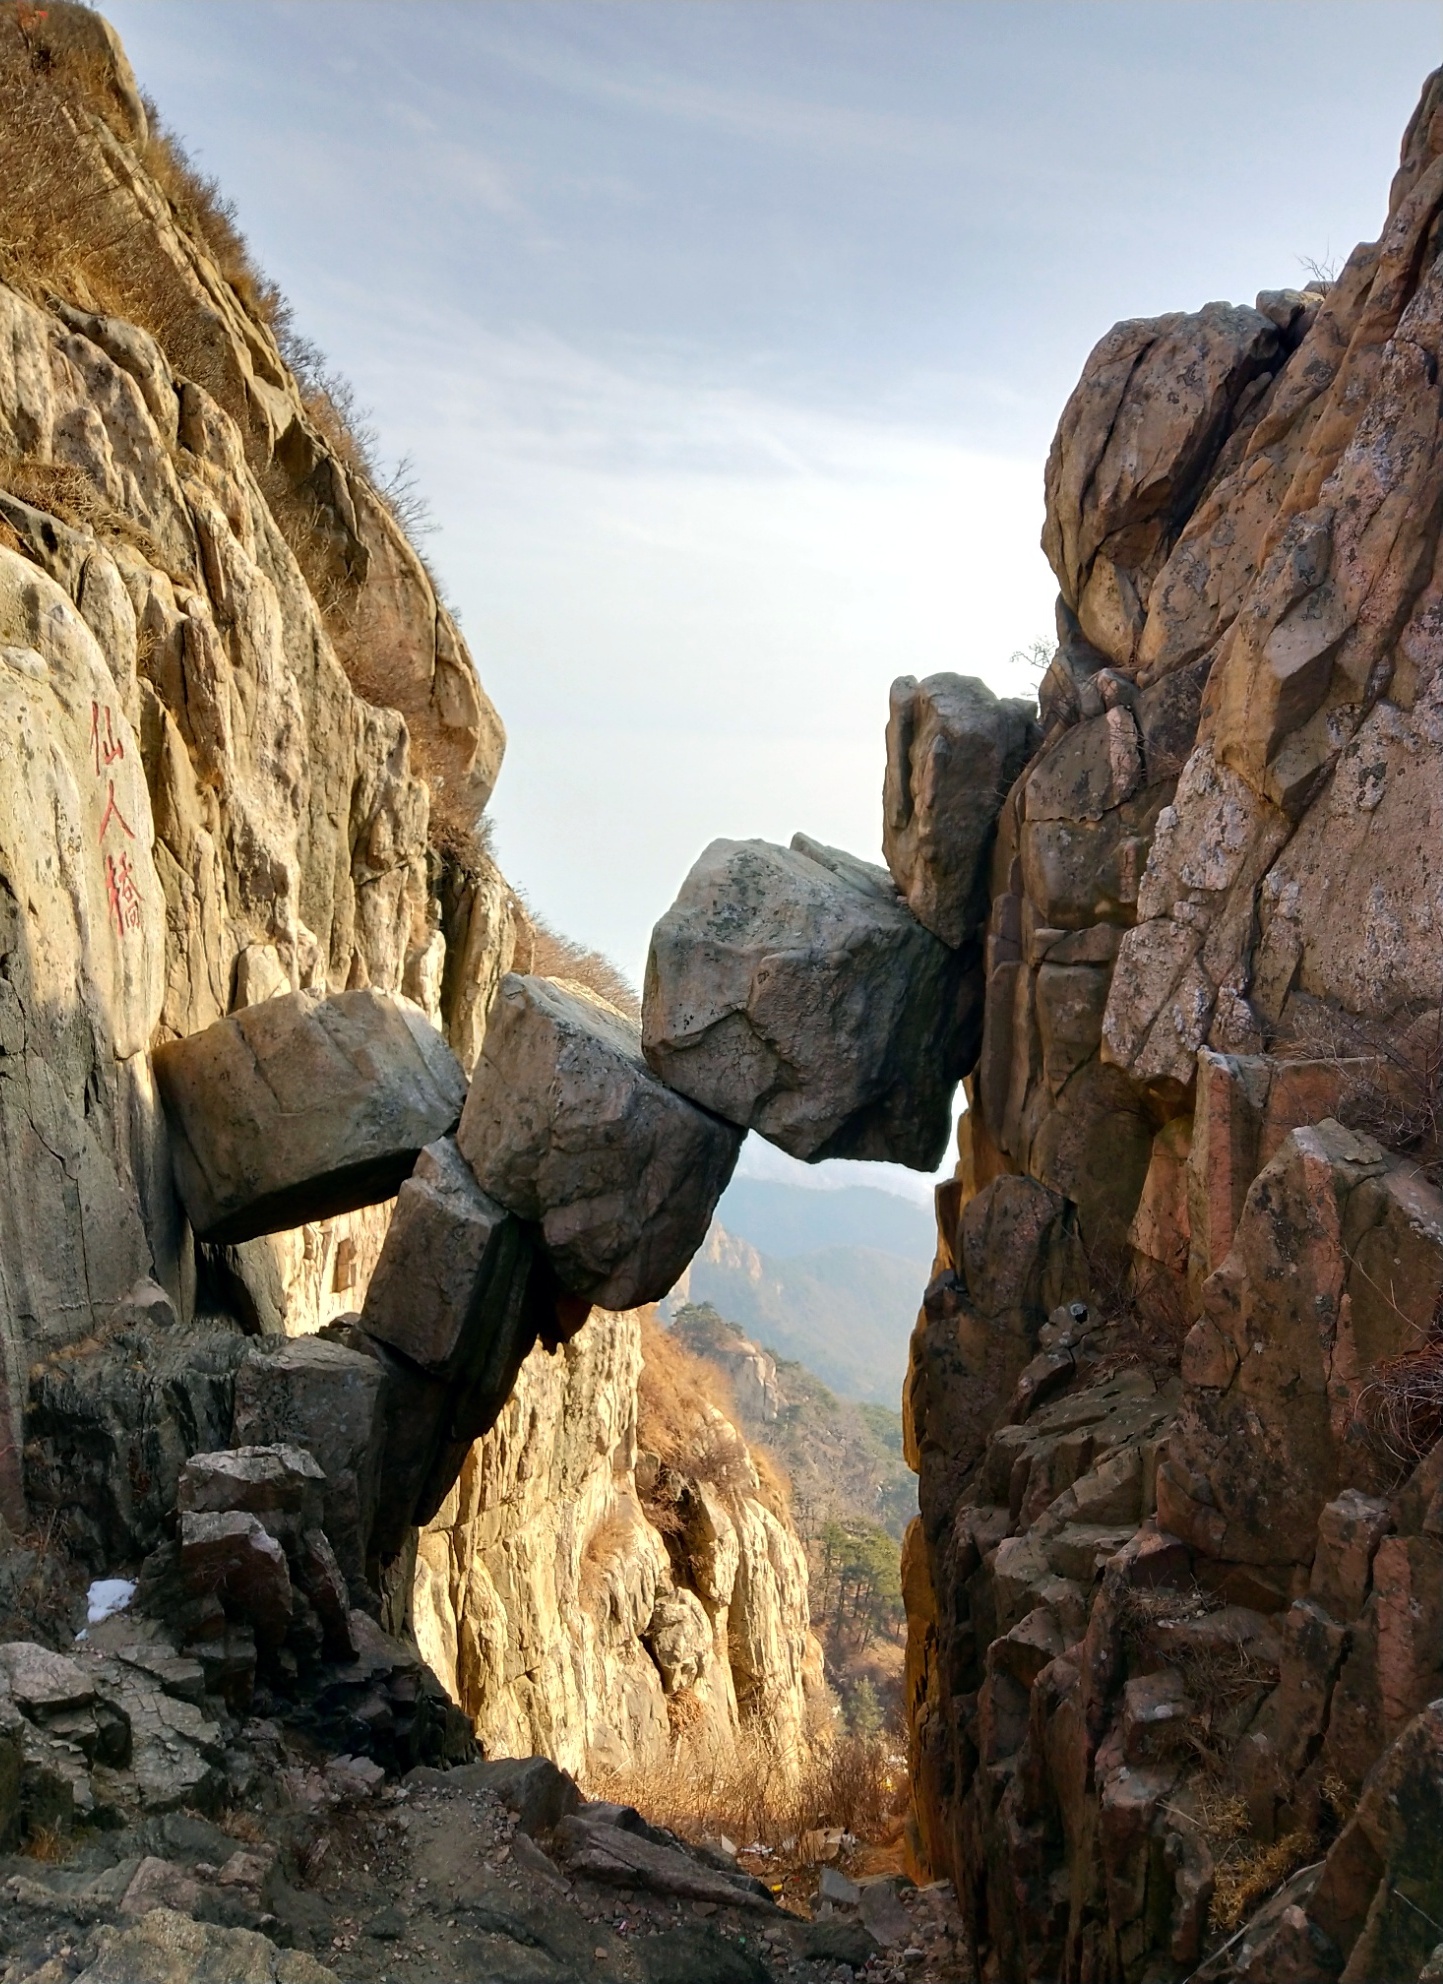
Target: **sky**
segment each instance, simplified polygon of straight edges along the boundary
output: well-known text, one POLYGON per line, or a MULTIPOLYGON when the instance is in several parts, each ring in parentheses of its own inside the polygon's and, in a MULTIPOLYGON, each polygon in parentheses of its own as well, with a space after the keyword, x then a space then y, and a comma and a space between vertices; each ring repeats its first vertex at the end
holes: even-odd
POLYGON ((1115 321, 1296 284, 1379 230, 1402 129, 1443 43, 1435 0, 347 0, 113 0, 105 7, 165 122, 232 200, 259 262, 290 300, 297 326, 353 385, 388 469, 405 459, 436 526, 424 544, 510 737, 492 810, 501 865, 546 920, 641 977, 650 928, 709 839, 813 835, 878 860, 886 694, 894 676, 957 669, 1010 694, 1032 687, 1024 652, 1051 633, 1054 586, 1039 549, 1043 466, 1056 419, 1092 345, 1115 321))

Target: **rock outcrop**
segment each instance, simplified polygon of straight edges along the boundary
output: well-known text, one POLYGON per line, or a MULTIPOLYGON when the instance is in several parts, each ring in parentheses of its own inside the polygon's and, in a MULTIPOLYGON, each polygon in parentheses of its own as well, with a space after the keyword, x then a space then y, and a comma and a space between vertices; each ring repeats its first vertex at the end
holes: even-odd
POLYGON ((906 1423, 921 1505, 904 1553, 916 1857, 954 1878, 987 1978, 1299 1980, 1429 1977, 1443 1888, 1417 1847, 1436 1799, 1443 1563, 1438 1512, 1443 1214, 1438 1145, 1443 657, 1438 638, 1443 471, 1437 450, 1443 77, 1431 77, 1409 128, 1382 238, 1358 247, 1335 283, 1118 327, 1099 343, 1064 414, 1048 466, 1045 546, 1059 580, 1058 652, 1041 685, 1042 742, 1003 802, 991 864, 982 1042, 953 1181, 938 1190, 938 1263, 913 1340, 906 1423))
POLYGON ((415 1603, 415 1631, 427 1659, 471 1716, 487 1752, 549 1755, 586 1777, 645 1772, 661 1763, 678 1731, 704 1752, 725 1754, 744 1727, 780 1758, 799 1760, 826 1711, 821 1656, 809 1628, 805 1552, 794 1530, 767 1505, 743 1442, 718 1414, 698 1428, 697 1473, 678 1472, 638 1445, 638 1387, 647 1332, 659 1329, 636 1314, 595 1313, 558 1355, 533 1354, 491 1432, 470 1450, 455 1486, 420 1537, 415 1603))
POLYGON ((1004 798, 1039 741, 1033 704, 1019 699, 999 700, 976 678, 937 674, 921 681, 901 676, 891 688, 883 814, 883 854, 900 892, 921 924, 953 949, 973 938, 988 909, 987 877, 996 822, 1004 798))
MULTIPOLYGON (((0 1832, 159 1809, 158 1797, 217 1812, 231 1794, 225 1730, 253 1710, 389 1772, 474 1753, 469 1716, 495 1746, 550 1750, 592 1770, 667 1753, 681 1725, 723 1747, 753 1724, 784 1758, 802 1756, 820 1668, 808 1630, 805 1555, 729 1428, 730 1485, 691 1483, 700 1526, 691 1541, 648 1523, 636 1452, 638 1320, 622 1310, 667 1293, 705 1234, 742 1133, 659 1080, 632 1021, 586 989, 533 975, 538 938, 478 830, 505 739, 460 634, 333 400, 214 200, 151 122, 118 43, 98 15, 61 3, 0 18, 0 699, 11 744, 0 770, 0 1557, 34 1523, 78 1570, 140 1578, 122 1638, 92 1643, 84 1698, 41 1700, 39 1654, 2 1697, 0 1807, 14 1757, 44 1752, 0 1832), (408 1643, 414 1627, 467 1707, 463 1718, 408 1643)), ((174 1871, 134 1891, 190 1913, 194 1883, 174 1871)), ((98 1966, 168 1957, 120 1941, 94 1955, 98 1966)), ((229 1959, 178 1936, 173 1970, 229 1959)))

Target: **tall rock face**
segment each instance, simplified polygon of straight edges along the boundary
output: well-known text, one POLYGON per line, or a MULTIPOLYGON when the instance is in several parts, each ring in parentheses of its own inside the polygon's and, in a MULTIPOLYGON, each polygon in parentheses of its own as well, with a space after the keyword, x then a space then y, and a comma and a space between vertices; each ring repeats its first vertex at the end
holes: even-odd
POLYGON ((1004 801, 991 864, 983 1031, 954 1180, 938 1190, 938 1265, 914 1337, 905 1407, 921 1508, 904 1556, 916 1854, 956 1882, 990 1978, 1083 1980, 1417 1978, 1434 1940, 1395 1896, 1443 1922, 1440 1875, 1420 1876, 1388 1811, 1428 1807, 1443 1598, 1438 1390, 1443 1259, 1438 1046, 1443 985, 1443 398, 1443 81, 1433 76, 1406 134, 1382 236, 1357 248, 1335 282, 1115 327, 1091 354, 1048 459, 1045 547, 1059 580, 1058 650, 1041 686, 1042 741, 1004 801))
POLYGON ((718 1413, 698 1414, 692 1444, 698 1456, 722 1457, 725 1465, 670 1465, 638 1443, 638 1389, 648 1336, 654 1345, 659 1327, 636 1312, 598 1312, 554 1355, 534 1351, 494 1428, 471 1448, 459 1479, 419 1540, 413 1619, 422 1652, 473 1720, 486 1750, 511 1755, 547 1754, 590 1781, 661 1765, 677 1740, 725 1754, 744 1727, 783 1761, 801 1762, 824 1705, 821 1651, 810 1632, 805 1551, 787 1516, 768 1505, 743 1441, 718 1413))
MULTIPOLYGON (((416 555, 326 406, 285 364, 239 246, 149 124, 123 55, 100 17, 63 5, 0 22, 5 242, 0 271, 0 694, 10 747, 0 768, 0 1003, 6 1077, 0 1084, 0 1507, 23 1520, 27 1391, 68 1388, 76 1425, 116 1416, 110 1340, 167 1301, 168 1330, 132 1408, 161 1415, 168 1363, 227 1362, 240 1332, 308 1329, 357 1304, 386 1228, 376 1208, 229 1245, 197 1247, 172 1183, 172 1151, 148 1053, 276 993, 372 988, 405 995, 474 1062, 488 993, 514 957, 519 915, 501 877, 455 822, 478 815, 498 771, 504 736, 457 630, 416 555)), ((53 1409, 31 1486, 64 1476, 53 1409)))
POLYGON ((505 739, 459 632, 317 368, 208 187, 152 124, 118 42, 100 16, 62 1, 0 15, 0 705, 8 748, 0 757, 0 1539, 42 1520, 92 1574, 144 1565, 141 1600, 197 1647, 205 1675, 243 1712, 256 1680, 351 1657, 408 1622, 491 1749, 546 1752, 593 1773, 666 1756, 678 1731, 725 1747, 747 1726, 799 1760, 821 1683, 800 1540, 767 1500, 741 1438, 708 1407, 700 1443, 722 1470, 637 1452, 642 1320, 587 1308, 664 1294, 704 1235, 741 1135, 661 1084, 642 1059, 637 1025, 583 988, 532 976, 536 933, 486 850, 481 823, 505 739), (554 1025, 510 1030, 485 1060, 487 1019, 519 1002, 554 1025))

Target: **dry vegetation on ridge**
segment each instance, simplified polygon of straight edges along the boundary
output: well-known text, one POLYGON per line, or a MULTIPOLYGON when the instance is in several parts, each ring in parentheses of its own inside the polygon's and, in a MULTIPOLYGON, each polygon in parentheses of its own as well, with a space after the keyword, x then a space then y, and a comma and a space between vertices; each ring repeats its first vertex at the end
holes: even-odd
MULTIPOLYGON (((289 303, 262 272, 240 227, 234 205, 193 164, 150 100, 142 97, 146 130, 138 134, 134 106, 101 49, 89 10, 68 0, 42 7, 9 0, 0 6, 0 279, 42 307, 59 303, 133 323, 154 338, 175 374, 201 384, 246 430, 246 412, 230 356, 232 332, 221 322, 191 259, 195 248, 207 259, 239 315, 246 344, 261 369, 289 371, 308 422, 362 499, 369 497, 411 539, 430 521, 404 460, 388 473, 381 466, 376 437, 348 384, 297 327, 289 303)), ((251 462, 262 494, 305 578, 342 666, 363 699, 398 709, 407 721, 413 765, 429 786, 431 841, 464 871, 489 862, 490 822, 474 818, 459 796, 465 746, 439 720, 422 685, 401 681, 368 629, 365 588, 338 554, 336 529, 321 505, 279 460, 251 462)), ((0 487, 64 522, 132 541, 158 567, 165 562, 135 521, 110 506, 81 470, 70 464, 14 455, 0 458, 0 487)), ((640 1017, 636 991, 607 959, 561 936, 528 910, 521 968, 583 982, 632 1018, 640 1017)))

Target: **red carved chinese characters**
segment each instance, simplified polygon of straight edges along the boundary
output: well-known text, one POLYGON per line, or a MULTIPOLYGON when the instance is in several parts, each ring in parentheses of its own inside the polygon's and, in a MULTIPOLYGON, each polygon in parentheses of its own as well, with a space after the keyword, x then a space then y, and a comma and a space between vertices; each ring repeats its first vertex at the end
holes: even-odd
POLYGON ((125 757, 124 740, 114 735, 111 706, 102 706, 92 701, 91 740, 95 771, 97 778, 113 763, 125 757), (104 720, 104 735, 100 734, 102 715, 104 720))
POLYGON ((127 928, 136 929, 141 923, 142 906, 129 854, 122 849, 119 856, 107 855, 105 859, 106 885, 111 911, 115 917, 118 931, 123 937, 127 928))
MULTIPOLYGON (((107 896, 119 935, 123 938, 127 930, 138 928, 141 920, 141 901, 129 853, 122 850, 118 856, 105 854, 105 875, 107 896)), ((115 735, 112 708, 92 701, 91 743, 96 780, 104 777, 110 766, 125 757, 124 739, 115 735)), ((114 778, 106 778, 107 798, 97 837, 101 847, 113 822, 132 842, 136 837, 117 802, 114 778)))

